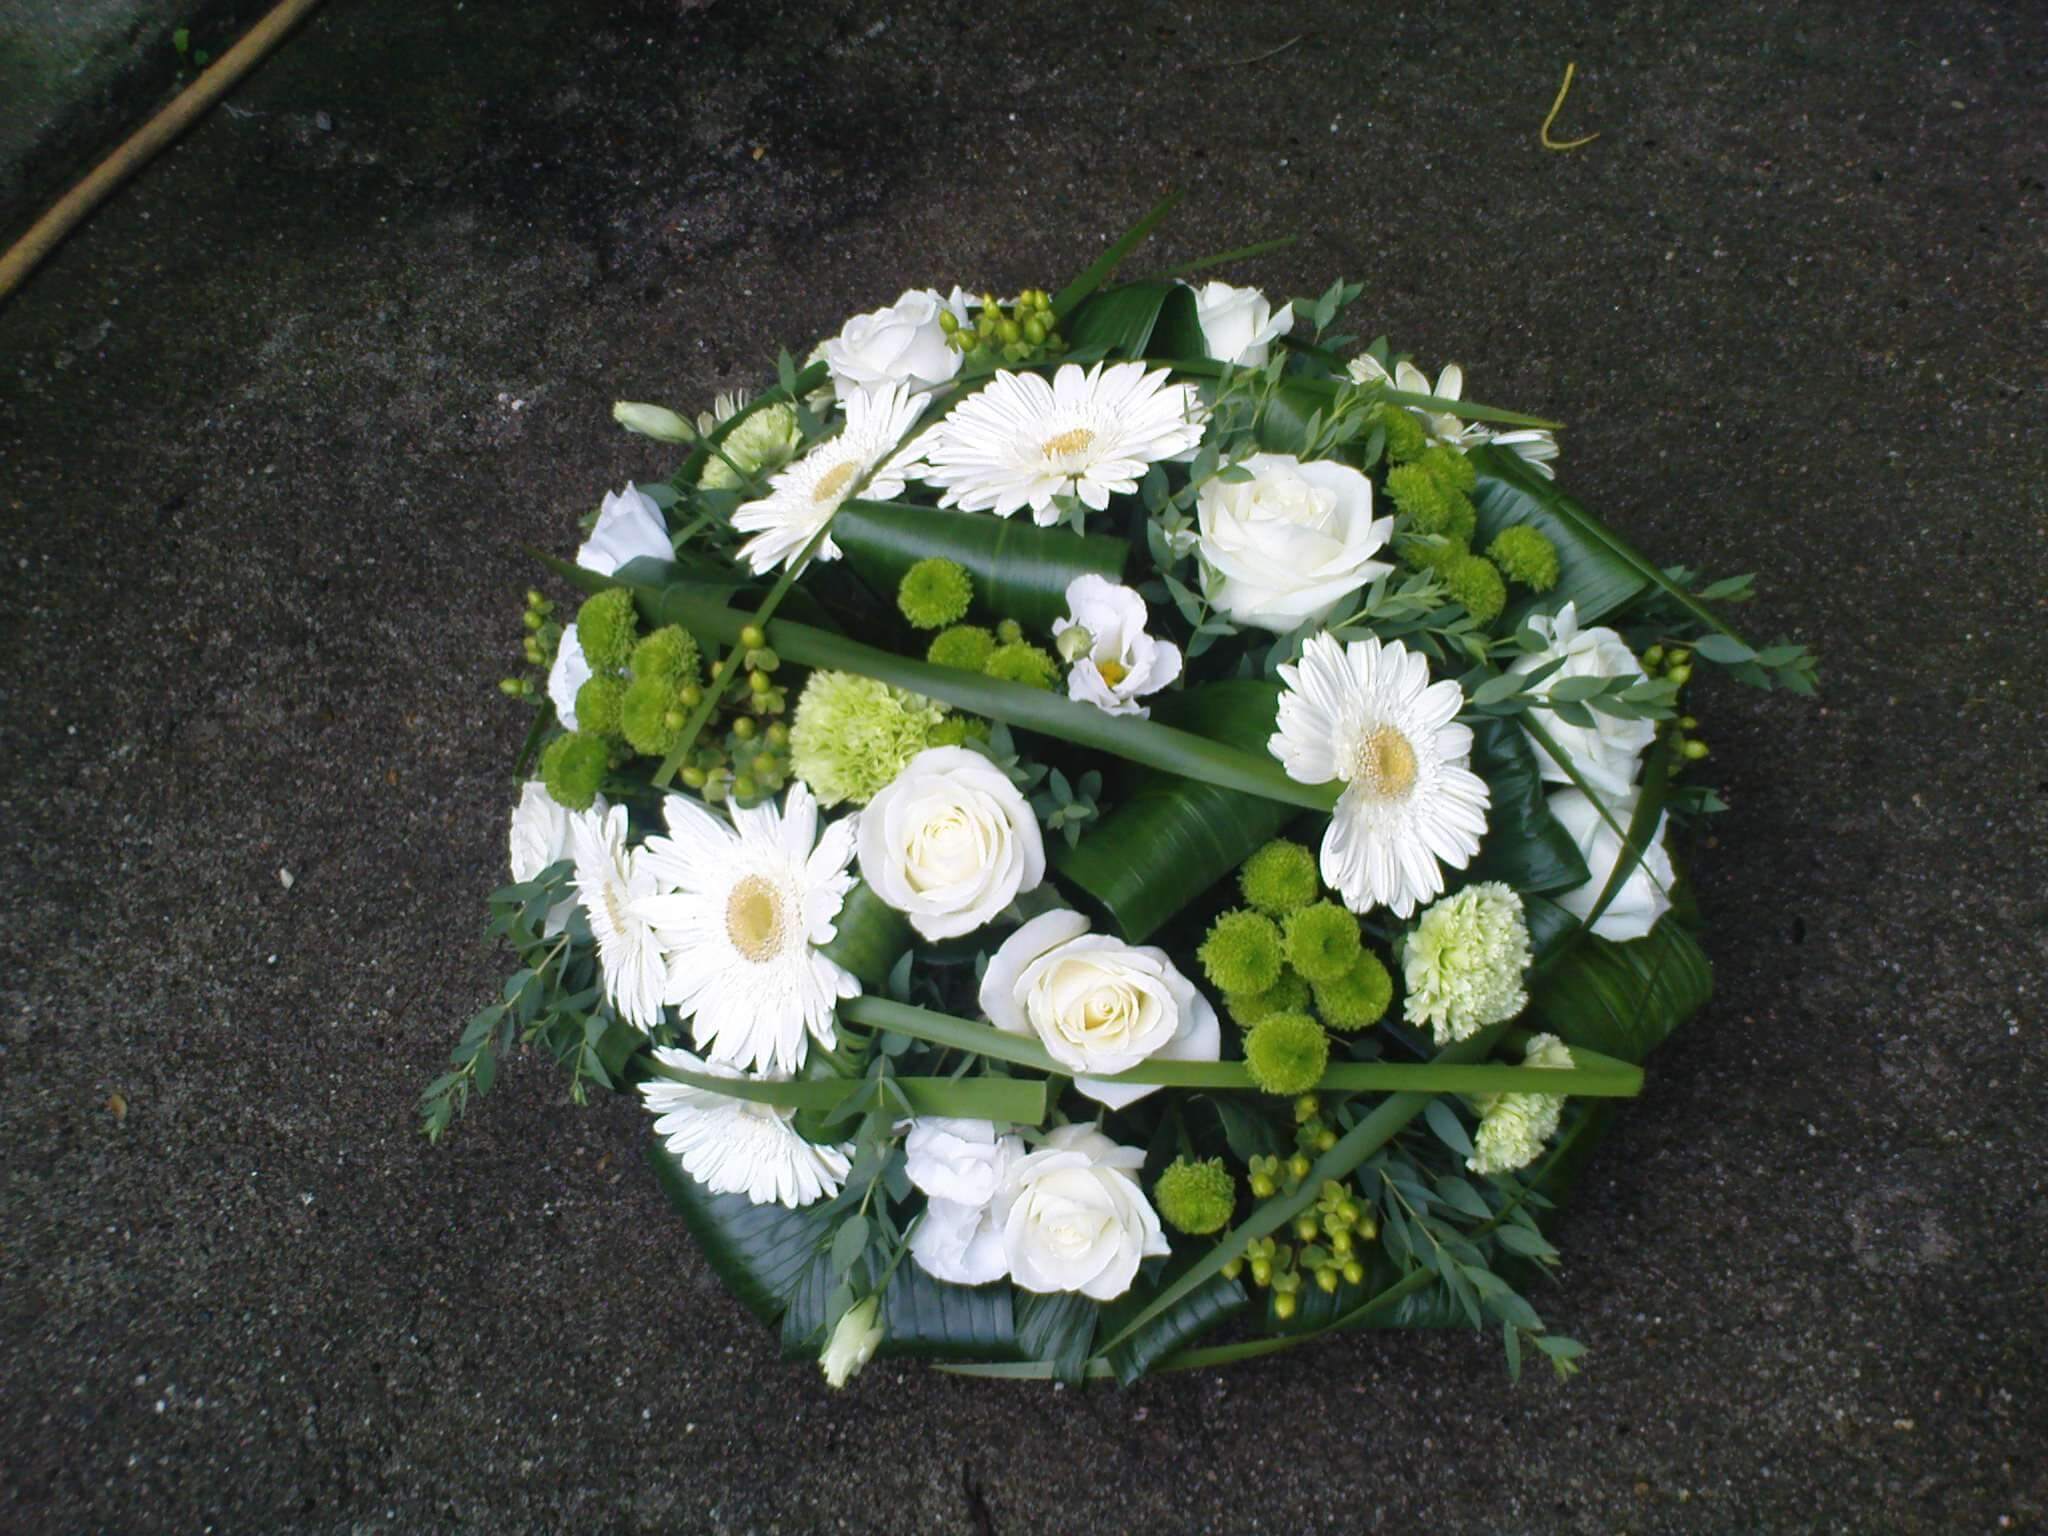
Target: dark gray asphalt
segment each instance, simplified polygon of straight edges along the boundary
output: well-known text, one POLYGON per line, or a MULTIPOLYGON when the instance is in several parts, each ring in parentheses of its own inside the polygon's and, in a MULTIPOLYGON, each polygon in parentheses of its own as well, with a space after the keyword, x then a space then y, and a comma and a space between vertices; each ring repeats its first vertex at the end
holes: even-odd
POLYGON ((338 2, 0 311, 0 506, 5 516, 0 1084, 0 1527, 10 1531, 1680 1531, 2002 1532, 2048 1519, 2048 1212, 2042 976, 2048 956, 2048 510, 2043 358, 2047 12, 2028 5, 1459 6, 763 4, 542 0, 516 6, 338 2), (666 461, 607 424, 615 395, 697 405, 913 282, 1054 286, 1170 182, 1189 194, 1160 262, 1294 230, 1305 243, 1244 273, 1284 292, 1361 278, 1372 323, 1433 362, 1455 356, 1481 397, 1566 418, 1565 483, 1662 558, 1761 576, 1753 628, 1820 646, 1827 690, 1817 703, 1721 688, 1700 709, 1734 808, 1699 879, 1721 977, 1717 1003, 1672 1046, 1581 1189, 1548 1319, 1594 1351, 1576 1384, 1506 1383, 1494 1343, 1464 1335, 1363 1337, 1221 1375, 1084 1395, 971 1384, 891 1364, 833 1398, 723 1298, 639 1163, 645 1117, 629 1102, 578 1110, 530 1063, 442 1150, 416 1136, 413 1097, 499 969, 478 938, 481 897, 498 875, 518 715, 492 691, 515 646, 527 542, 559 548, 602 489, 666 461), (1560 129, 1604 135, 1575 155, 1546 154, 1534 135, 1568 57, 1582 70, 1560 129))

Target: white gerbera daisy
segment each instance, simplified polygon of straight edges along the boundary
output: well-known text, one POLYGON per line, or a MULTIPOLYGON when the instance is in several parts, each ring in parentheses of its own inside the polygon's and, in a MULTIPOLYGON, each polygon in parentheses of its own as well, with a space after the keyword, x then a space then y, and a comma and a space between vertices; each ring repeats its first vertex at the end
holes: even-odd
POLYGON ((1166 369, 1147 372, 1144 363, 1131 362, 1083 369, 1074 363, 1061 366, 1050 383, 1035 373, 999 372, 984 389, 965 400, 920 439, 913 474, 944 490, 940 505, 1009 517, 1026 506, 1041 526, 1058 521, 1055 496, 1074 494, 1090 509, 1103 510, 1111 494, 1132 493, 1148 465, 1195 449, 1202 432, 1197 394, 1192 386, 1171 384, 1166 369))
MULTIPOLYGON (((1559 455, 1555 433, 1546 429, 1520 429, 1500 431, 1480 423, 1467 423, 1454 414, 1411 405, 1408 410, 1420 420, 1433 440, 1464 450, 1491 443, 1513 452, 1545 480, 1555 478, 1552 463, 1559 455)), ((1462 369, 1455 363, 1446 365, 1433 386, 1424 371, 1403 359, 1391 373, 1368 353, 1352 359, 1347 370, 1353 381, 1362 384, 1377 382, 1402 391, 1432 395, 1451 402, 1462 399, 1462 369)))
MULTIPOLYGON (((850 1168, 848 1149, 810 1143, 791 1125, 793 1110, 731 1097, 682 1083, 655 1078, 638 1085, 649 1109, 658 1116, 654 1128, 686 1171, 713 1193, 742 1194, 755 1204, 780 1203, 791 1210, 838 1193, 850 1168)), ((744 1074, 679 1049, 657 1048, 652 1054, 661 1065, 736 1080, 744 1074)))
POLYGON ((792 784, 781 811, 772 804, 733 809, 731 826, 682 795, 668 795, 663 809, 671 836, 650 838, 641 855, 663 890, 638 902, 632 915, 654 926, 667 957, 664 998, 692 1021, 693 1039, 712 1059, 742 1068, 794 1072, 805 1058, 807 1033, 829 1049, 835 1043, 834 1008, 837 1001, 860 993, 856 978, 817 949, 835 936, 834 920, 855 878, 847 868, 854 851, 855 818, 841 819, 819 833, 816 802, 804 784, 792 784))
POLYGON ((1464 702, 1456 682, 1430 682, 1426 659, 1398 644, 1368 639, 1341 645, 1326 632, 1309 638, 1300 663, 1279 668, 1284 688, 1269 749, 1293 779, 1307 784, 1346 783, 1321 848, 1321 876, 1359 914, 1383 904, 1403 918, 1444 891, 1443 864, 1463 868, 1475 853, 1486 827, 1489 787, 1467 767, 1473 735, 1454 719, 1464 702))
POLYGON ((636 902, 655 893, 657 881, 642 851, 626 847, 627 811, 622 805, 579 814, 572 819, 570 849, 575 862, 575 888, 595 940, 606 994, 625 1021, 646 1033, 659 1020, 665 972, 661 950, 651 926, 633 910, 636 902))
MULTIPOLYGON (((871 390, 854 390, 844 398, 845 424, 841 433, 816 445, 800 459, 772 477, 769 496, 740 505, 733 513, 733 528, 755 535, 738 552, 756 574, 793 562, 845 501, 858 494, 870 500, 887 501, 901 494, 905 482, 901 461, 891 456, 929 402, 929 393, 912 393, 904 384, 894 384, 871 390)), ((837 559, 841 550, 828 536, 817 549, 817 560, 837 559)))

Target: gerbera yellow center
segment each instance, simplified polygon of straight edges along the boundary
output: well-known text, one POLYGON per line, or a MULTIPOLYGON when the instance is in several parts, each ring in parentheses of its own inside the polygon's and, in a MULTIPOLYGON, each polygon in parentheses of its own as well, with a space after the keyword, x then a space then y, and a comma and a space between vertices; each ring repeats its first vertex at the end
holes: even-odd
POLYGON ((782 894, 772 882, 758 875, 749 875, 737 882, 729 895, 726 908, 726 928, 729 939, 740 955, 752 962, 763 963, 775 957, 783 947, 785 928, 782 894))
POLYGON ((1083 428, 1073 428, 1058 434, 1044 442, 1043 453, 1048 460, 1059 459, 1084 452, 1093 442, 1095 435, 1091 430, 1083 428))
POLYGON ((813 503, 823 503, 831 500, 844 490, 858 471, 858 463, 848 460, 835 465, 818 480, 813 491, 813 503))
POLYGON ((1403 734, 1391 725, 1381 725, 1364 737, 1355 750, 1350 781, 1378 798, 1398 798, 1411 790, 1417 778, 1417 759, 1413 746, 1403 734))
POLYGON ((1098 670, 1105 684, 1114 690, 1128 675, 1128 668, 1115 659, 1106 659, 1097 662, 1098 670))

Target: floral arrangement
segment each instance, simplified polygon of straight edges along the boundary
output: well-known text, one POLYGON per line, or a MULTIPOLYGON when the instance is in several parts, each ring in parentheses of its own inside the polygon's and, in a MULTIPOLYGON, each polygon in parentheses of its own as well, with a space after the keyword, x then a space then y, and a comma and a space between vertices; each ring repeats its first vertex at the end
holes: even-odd
POLYGON ((660 406, 620 403, 618 422, 681 453, 672 475, 605 496, 572 563, 547 560, 575 601, 526 594, 523 673, 502 688, 535 708, 511 830, 511 883, 491 897, 490 931, 519 961, 423 1100, 436 1137, 522 1046, 646 1104, 655 1173, 731 1293, 839 1384, 876 1352, 924 1356, 973 1374, 1078 1380, 1224 1363, 1360 1327, 1498 1327, 1512 1371, 1531 1348, 1569 1374, 1582 1347, 1546 1329, 1526 1293, 1557 1260, 1545 1223, 1651 1049, 1707 1000, 1712 982, 1680 875, 1683 836, 1719 809, 1686 690, 1706 663, 1752 685, 1811 691, 1815 664, 1798 644, 1748 645, 1719 616, 1750 587, 1650 563, 1555 485, 1556 425, 1463 399, 1463 382, 1338 331, 1359 284, 1276 307, 1254 289, 1165 278, 1105 286, 1157 212, 1057 295, 909 291, 693 422, 660 406))

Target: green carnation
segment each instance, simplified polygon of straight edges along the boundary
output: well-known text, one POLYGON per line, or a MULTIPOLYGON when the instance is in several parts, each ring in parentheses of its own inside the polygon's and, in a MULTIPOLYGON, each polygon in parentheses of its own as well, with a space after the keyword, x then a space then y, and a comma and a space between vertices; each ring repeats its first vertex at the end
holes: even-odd
POLYGON ((959 563, 940 557, 931 557, 915 562, 903 576, 897 594, 898 607, 910 624, 917 629, 937 630, 956 622, 965 616, 972 601, 973 589, 969 573, 959 563))
POLYGON ((575 712, 579 730, 608 739, 615 739, 621 735, 621 709, 627 685, 621 678, 608 675, 596 675, 587 680, 578 691, 575 700, 575 712))
POLYGON ((622 588, 611 588, 587 598, 579 609, 575 624, 579 643, 593 674, 613 673, 625 669, 637 637, 637 626, 631 593, 622 588))
POLYGON ((1328 1065, 1329 1039, 1320 1025, 1306 1013, 1274 1013, 1257 1022, 1245 1037, 1245 1066, 1255 1085, 1267 1093, 1292 1097, 1316 1087, 1328 1065))
POLYGON ((1558 554, 1555 544, 1537 528, 1525 524, 1504 528, 1487 549, 1486 555, 1505 577, 1538 592, 1547 591, 1556 584, 1560 573, 1558 554))
POLYGON ((1239 870, 1239 884, 1245 900, 1255 908, 1278 918, 1314 902, 1321 892, 1315 855, 1303 845, 1284 839, 1274 839, 1255 852, 1239 870))
POLYGON ((1500 574, 1493 564, 1480 556, 1468 555, 1451 562, 1443 574, 1452 599, 1462 605, 1473 618, 1484 624, 1499 616, 1506 604, 1506 592, 1500 574))
POLYGON ((1058 667, 1053 655, 1039 647, 1023 640, 998 645, 982 668, 984 674, 995 679, 1019 683, 1038 689, 1051 690, 1058 680, 1058 667))
POLYGON ((1430 539, 1404 534, 1398 540, 1398 550, 1403 560, 1413 569, 1432 571, 1441 576, 1445 575, 1452 565, 1465 558, 1470 552, 1465 540, 1446 536, 1430 539))
MULTIPOLYGON (((1514 1171, 1534 1161, 1557 1128, 1565 1102, 1564 1094, 1507 1093, 1485 1096, 1477 1104, 1481 1117, 1468 1167, 1474 1173, 1491 1176, 1514 1171)), ((1530 1041, 1525 1051, 1524 1066, 1547 1069, 1570 1069, 1574 1064, 1569 1050, 1556 1035, 1539 1034, 1530 1041)))
POLYGON ((1362 950, 1351 968, 1334 981, 1316 983, 1313 988, 1316 1011, 1327 1028, 1346 1033, 1369 1028, 1383 1016, 1392 999, 1393 986, 1390 974, 1378 956, 1369 950, 1362 950))
POLYGON ((1310 983, 1336 981, 1350 970, 1363 948, 1357 919, 1340 905, 1324 899, 1301 909, 1287 917, 1285 929, 1286 958, 1310 983))
POLYGON ((1409 1024, 1429 1023, 1439 1046, 1467 1038, 1485 1026, 1515 1017, 1528 1001, 1522 978, 1532 956, 1522 899, 1511 887, 1495 881, 1473 884, 1427 908, 1406 942, 1401 956, 1407 992, 1405 1011, 1409 1024))
POLYGON ((1428 433, 1416 416, 1404 407, 1383 403, 1374 413, 1373 424, 1383 430, 1385 435, 1385 456, 1392 463, 1406 463, 1421 457, 1429 445, 1428 433))
POLYGON ((619 728, 629 745, 639 754, 665 758, 679 742, 686 717, 678 695, 678 685, 673 678, 652 672, 636 677, 626 687, 620 704, 619 728))
POLYGON ((1440 443, 1427 449, 1419 461, 1445 493, 1466 494, 1476 487, 1477 469, 1461 450, 1440 443))
POLYGON ((660 676, 679 684, 696 681, 701 654, 694 637, 680 626, 669 625, 655 631, 637 644, 630 656, 630 669, 635 677, 660 676))
POLYGON ((1278 980, 1262 992, 1225 995, 1224 1004, 1232 1019, 1241 1027, 1249 1028, 1272 1013, 1303 1012, 1309 1007, 1311 999, 1310 985, 1292 968, 1283 968, 1278 980))
POLYGON ((556 737, 548 744, 541 757, 541 776, 547 792, 562 806, 574 812, 590 809, 602 784, 608 764, 608 752, 603 740, 584 731, 556 737))
POLYGON ((1227 1225, 1236 1205, 1235 1181, 1219 1157, 1197 1162, 1180 1156, 1161 1174, 1154 1186, 1154 1201, 1161 1219, 1179 1231, 1192 1235, 1204 1235, 1217 1232, 1227 1225))
POLYGON ((933 743, 933 735, 946 717, 944 707, 922 696, 849 673, 822 671, 813 673, 798 701, 790 734, 790 758, 793 770, 813 791, 821 806, 830 807, 846 800, 862 805, 896 778, 906 764, 933 743))
POLYGON ((1250 994, 1262 992, 1276 983, 1282 970, 1281 933, 1270 918, 1244 908, 1224 913, 1213 923, 1197 955, 1211 984, 1227 994, 1250 994))
POLYGON ((1445 535, 1468 542, 1476 529, 1476 511, 1462 491, 1435 473, 1423 462, 1396 465, 1387 474, 1387 493, 1400 511, 1408 516, 1410 532, 1445 535))
POLYGON ((995 637, 988 629, 975 626, 962 625, 944 630, 933 639, 926 653, 926 659, 930 664, 974 672, 982 672, 996 649, 995 637))
POLYGON ((771 475, 789 463, 802 446, 802 434, 796 413, 787 403, 779 403, 759 408, 733 429, 720 446, 724 459, 713 453, 706 459, 698 482, 706 490, 738 490, 745 483, 733 469, 734 465, 748 477, 771 475))

